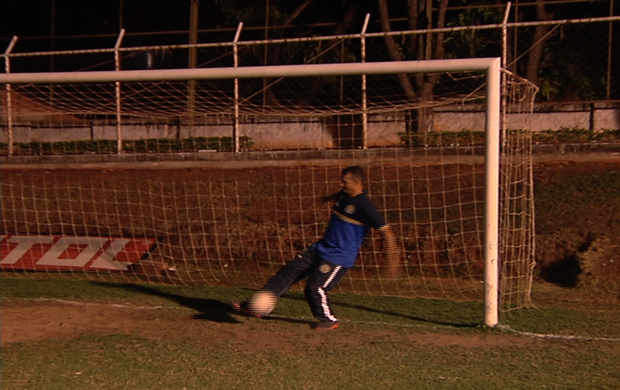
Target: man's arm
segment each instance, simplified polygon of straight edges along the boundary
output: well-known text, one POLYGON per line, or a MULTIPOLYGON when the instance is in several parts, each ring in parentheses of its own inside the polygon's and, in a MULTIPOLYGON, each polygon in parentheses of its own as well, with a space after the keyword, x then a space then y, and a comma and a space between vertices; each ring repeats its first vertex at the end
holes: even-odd
POLYGON ((387 266, 384 274, 388 277, 396 279, 402 277, 403 272, 401 262, 401 255, 396 236, 390 225, 385 225, 379 229, 378 229, 382 236, 383 241, 383 245, 387 260, 387 266))

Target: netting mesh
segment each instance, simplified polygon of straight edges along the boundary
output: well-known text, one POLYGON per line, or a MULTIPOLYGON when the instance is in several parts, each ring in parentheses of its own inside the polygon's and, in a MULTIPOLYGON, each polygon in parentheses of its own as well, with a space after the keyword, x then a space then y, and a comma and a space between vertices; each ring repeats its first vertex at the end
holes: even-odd
MULTIPOLYGON (((238 103, 241 114, 250 116, 261 115, 288 115, 297 117, 312 113, 317 115, 358 114, 362 112, 362 101, 366 100, 367 108, 371 113, 384 112, 396 112, 408 109, 416 109, 422 106, 439 106, 479 101, 484 94, 479 81, 485 78, 475 74, 452 75, 444 75, 445 81, 435 87, 432 99, 411 101, 402 92, 396 75, 367 75, 366 92, 362 91, 360 77, 352 76, 342 76, 327 78, 283 78, 272 80, 266 86, 263 79, 249 79, 239 80, 239 100, 235 99, 233 80, 225 80, 161 81, 156 82, 120 83, 119 92, 121 96, 120 105, 124 116, 168 118, 186 117, 188 113, 188 101, 192 95, 194 114, 215 115, 225 113, 232 115, 234 106, 238 103)), ((115 83, 94 83, 90 84, 45 84, 11 85, 13 116, 19 121, 32 121, 28 114, 43 113, 50 115, 115 115, 117 107, 115 83)), ((3 101, 7 93, 3 91, 3 101)))
MULTIPOLYGON (((365 89, 360 77, 347 76, 238 80, 238 94, 233 80, 208 81, 13 85, 2 94, 2 117, 10 116, 11 143, 3 143, 3 154, 12 154, 2 173, 2 271, 30 276, 82 277, 126 281, 148 280, 167 283, 259 287, 274 271, 324 234, 330 210, 319 198, 339 189, 339 170, 350 165, 361 165, 368 173, 368 193, 397 233, 406 275, 398 281, 381 277, 385 261, 381 240, 372 233, 363 245, 358 262, 338 288, 345 292, 461 300, 481 300, 483 291, 484 169, 484 77, 475 73, 441 74, 432 98, 409 100, 402 92, 397 76, 367 76, 365 89), (241 149, 234 151, 235 125, 241 149), (419 131, 424 117, 430 131, 419 131)), ((531 135, 521 114, 531 111, 535 89, 526 81, 506 75, 501 167, 501 295, 505 310, 528 305, 533 258, 533 210, 531 166, 531 135)))

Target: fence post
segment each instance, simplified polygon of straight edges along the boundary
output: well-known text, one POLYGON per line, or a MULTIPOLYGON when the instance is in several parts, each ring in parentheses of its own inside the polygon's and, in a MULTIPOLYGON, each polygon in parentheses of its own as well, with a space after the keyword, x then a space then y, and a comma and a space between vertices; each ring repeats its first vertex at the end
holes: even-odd
MULTIPOLYGON (((196 45, 198 42, 198 28, 199 6, 199 0, 191 0, 190 9, 190 33, 189 42, 191 46, 189 47, 188 68, 197 68, 197 49, 196 45)), ((196 90, 196 80, 188 80, 188 97, 187 101, 188 119, 188 137, 194 137, 195 108, 196 90)))
MULTIPOLYGON (((611 97, 611 87, 612 71, 613 39, 614 35, 613 34, 613 22, 609 20, 608 43, 608 51, 607 55, 608 59, 607 67, 607 71, 606 100, 610 101, 611 97)), ((610 0, 610 11, 609 15, 613 17, 614 7, 614 0, 610 0)))
MULTIPOLYGON (((239 89, 238 78, 234 78, 234 112, 233 135, 234 144, 233 148, 235 153, 238 153, 240 148, 239 141, 239 89)), ((239 22, 238 26, 233 42, 233 46, 234 68, 238 67, 238 40, 243 26, 243 22, 239 22)))
MULTIPOLYGON (((367 149, 368 124, 367 103, 367 81, 366 74, 362 74, 362 145, 363 149, 367 149)), ((369 21, 370 14, 368 12, 365 17, 364 23, 362 29, 360 33, 361 53, 361 61, 362 63, 366 62, 366 46, 365 35, 369 21)))
MULTIPOLYGON (((8 156, 13 156, 13 136, 12 105, 11 86, 8 82, 5 87, 7 96, 7 136, 8 152, 8 156)), ((10 60, 9 56, 13 49, 18 39, 18 36, 13 36, 9 44, 6 49, 4 54, 5 62, 5 70, 8 75, 10 72, 10 60)))
MULTIPOLYGON (((502 63, 501 65, 503 70, 507 71, 508 42, 508 20, 511 8, 511 2, 507 2, 502 25, 502 55, 501 53, 502 63)), ((502 114, 501 127, 500 129, 501 133, 502 147, 506 142, 506 135, 507 111, 506 91, 507 87, 506 83, 507 79, 505 72, 501 72, 501 77, 502 95, 501 102, 501 110, 502 114)))
MULTIPOLYGON (((121 84, 118 80, 115 83, 116 107, 116 121, 117 143, 117 154, 121 155, 122 151, 122 134, 121 111, 121 84)), ((115 68, 116 72, 121 70, 120 57, 119 49, 123 38, 125 33, 125 29, 121 29, 114 48, 115 68)))

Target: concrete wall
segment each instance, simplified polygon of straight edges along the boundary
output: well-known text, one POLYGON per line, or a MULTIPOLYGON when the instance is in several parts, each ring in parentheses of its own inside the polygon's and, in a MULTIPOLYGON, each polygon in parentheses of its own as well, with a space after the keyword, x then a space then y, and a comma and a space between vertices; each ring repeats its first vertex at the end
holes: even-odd
MULTIPOLYGON (((507 119, 507 127, 514 129, 529 129, 533 131, 556 130, 563 128, 577 128, 590 129, 597 131, 620 129, 620 105, 606 104, 602 103, 595 105, 584 104, 562 105, 537 105, 533 113, 527 114, 508 114, 507 119)), ((464 129, 478 131, 484 130, 484 116, 481 112, 451 111, 435 113, 433 129, 439 131, 458 131, 464 129)))
MULTIPOLYGON (((241 124, 239 134, 252 138, 255 149, 324 148, 355 148, 361 145, 342 143, 345 137, 361 139, 362 130, 361 117, 357 117, 336 123, 329 118, 316 117, 307 119, 303 122, 297 122, 293 120, 274 122, 257 121, 241 124)), ((508 116, 508 128, 528 128, 534 131, 557 130, 564 128, 591 128, 595 131, 620 129, 620 107, 608 104, 599 106, 589 105, 576 105, 556 107, 538 107, 533 114, 512 114, 508 116)), ((116 139, 117 129, 115 125, 93 123, 87 126, 69 124, 61 126, 49 127, 43 124, 29 125, 15 123, 13 127, 13 141, 17 143, 36 141, 42 142, 111 139, 116 139)), ((369 115, 367 139, 369 147, 398 145, 400 141, 399 134, 406 131, 407 125, 404 112, 397 114, 369 115)), ((458 111, 450 111, 445 109, 434 113, 433 131, 459 131, 463 130, 484 131, 484 113, 464 110, 458 111)), ((189 127, 178 123, 143 124, 139 123, 132 124, 124 123, 122 127, 122 138, 130 140, 156 138, 186 138, 190 136, 189 127)), ((213 124, 193 126, 191 135, 195 137, 232 136, 232 124, 226 124, 219 120, 213 124)), ((6 124, 3 120, 0 137, 0 142, 8 141, 6 124)))

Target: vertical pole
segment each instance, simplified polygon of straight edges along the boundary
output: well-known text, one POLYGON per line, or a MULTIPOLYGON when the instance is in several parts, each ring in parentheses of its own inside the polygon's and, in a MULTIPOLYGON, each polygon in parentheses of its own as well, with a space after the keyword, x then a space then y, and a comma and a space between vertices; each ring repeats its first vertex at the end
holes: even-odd
MULTIPOLYGON (((519 57, 518 52, 518 37, 519 31, 518 27, 513 27, 512 48, 512 54, 511 58, 513 59, 511 65, 511 69, 516 70, 517 68, 517 62, 519 57)), ((519 22, 519 0, 514 0, 514 22, 517 23, 519 22)))
POLYGON ((122 29, 124 25, 123 15, 124 9, 124 0, 119 0, 119 29, 122 29))
MULTIPOLYGON (((190 35, 189 40, 190 46, 189 51, 188 68, 197 68, 197 49, 195 45, 197 44, 198 18, 198 12, 199 0, 191 0, 190 7, 190 35)), ((189 137, 193 136, 194 130, 195 100, 196 80, 190 79, 188 82, 188 135, 189 137)))
MULTIPOLYGON (((508 2, 506 8, 502 24, 502 67, 505 71, 507 68, 508 42, 508 35, 507 24, 510 12, 511 6, 511 2, 508 2)), ((502 110, 502 124, 506 124, 507 115, 506 106, 506 99, 502 97, 501 102, 502 110)), ((503 71, 501 74, 502 96, 506 96, 506 75, 503 71)), ((506 125, 501 126, 502 140, 504 146, 507 142, 506 137, 506 125)))
MULTIPOLYGON (((122 151, 122 134, 121 111, 121 84, 118 80, 115 83, 116 107, 116 121, 117 143, 117 154, 121 155, 122 151)), ((119 49, 123 38, 125 33, 125 29, 121 29, 114 48, 115 66, 116 71, 121 71, 120 56, 119 49)))
MULTIPOLYGON (((611 80, 612 74, 611 69, 612 71, 613 39, 613 22, 611 21, 609 22, 608 41, 608 50, 607 77, 606 96, 606 100, 611 100, 611 80)), ((613 16, 614 8, 614 0, 610 0, 610 16, 613 16)))
MULTIPOLYGON (((50 51, 54 52, 55 48, 55 32, 56 20, 55 22, 56 14, 56 0, 51 0, 50 21, 50 51)), ((54 60, 55 56, 51 54, 50 59, 50 71, 54 73, 54 60)))
MULTIPOLYGON (((270 0, 266 0, 265 9, 265 18, 264 51, 264 60, 263 65, 267 66, 269 61, 268 62, 269 52, 268 46, 269 32, 269 28, 270 6, 270 0)), ((267 79, 263 77, 263 89, 262 93, 263 97, 263 108, 265 108, 267 104, 267 79)))
POLYGON ((485 213, 484 217, 485 223, 484 252, 484 325, 491 327, 498 325, 499 301, 499 261, 498 257, 499 213, 499 163, 500 91, 500 75, 501 71, 500 58, 495 58, 487 70, 486 109, 485 181, 485 213))
POLYGON ((507 2, 506 8, 502 24, 502 68, 507 69, 507 59, 508 47, 507 38, 508 34, 507 29, 507 24, 510 13, 511 6, 511 2, 507 2))
MULTIPOLYGON (((362 76, 362 145, 363 149, 367 149, 368 125, 367 100, 367 77, 365 73, 362 76)), ((366 46, 365 35, 367 28, 369 20, 370 14, 366 14, 363 26, 360 34, 361 48, 361 61, 362 63, 366 62, 366 46)))
POLYGON ((511 2, 507 2, 506 8, 502 24, 502 67, 507 70, 507 55, 508 51, 507 36, 507 24, 510 13, 511 6, 511 2))
MULTIPOLYGON (((239 143, 239 82, 238 78, 234 78, 234 116, 233 129, 234 151, 236 153, 238 153, 240 148, 239 143)), ((238 27, 233 42, 234 68, 238 67, 238 40, 243 26, 243 22, 239 22, 238 27)))
MULTIPOLYGON (((8 156, 13 156, 13 123, 12 102, 11 85, 7 83, 5 87, 7 96, 7 130, 8 156)), ((10 60, 9 56, 13 49, 16 43, 18 38, 17 36, 13 36, 10 42, 5 51, 5 70, 8 75, 10 72, 10 60)))

